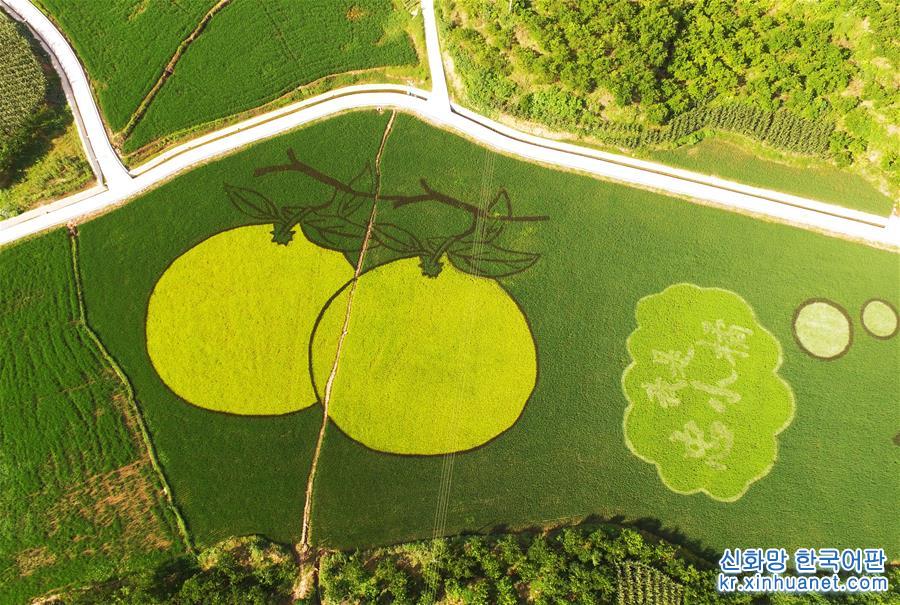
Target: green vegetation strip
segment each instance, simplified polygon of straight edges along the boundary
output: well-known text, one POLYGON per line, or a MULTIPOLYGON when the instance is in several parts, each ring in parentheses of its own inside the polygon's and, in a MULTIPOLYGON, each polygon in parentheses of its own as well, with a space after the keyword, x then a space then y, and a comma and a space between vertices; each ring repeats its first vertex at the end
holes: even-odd
MULTIPOLYGON (((774 7, 761 0, 687 0, 675 3, 664 1, 597 0, 560 6, 544 3, 505 3, 488 0, 439 0, 444 42, 451 56, 463 100, 478 109, 584 137, 593 142, 623 148, 665 148, 697 142, 710 131, 726 131, 743 135, 782 152, 827 158, 835 165, 874 175, 880 189, 896 193, 900 187, 899 135, 889 127, 898 99, 894 78, 900 58, 895 44, 900 28, 893 2, 841 0, 825 3, 790 3, 774 7)), ((857 208, 856 200, 848 198, 842 203, 857 208)))
POLYGON ((70 244, 64 231, 57 231, 3 250, 0 254, 0 330, 4 344, 0 389, 3 412, 0 416, 0 527, 0 603, 21 603, 55 589, 155 565, 184 552, 177 517, 166 501, 164 490, 148 454, 128 386, 97 344, 83 321, 70 244))
MULTIPOLYGON (((572 603, 594 605, 745 605, 748 595, 718 593, 715 588, 717 572, 712 562, 645 532, 607 524, 587 523, 542 531, 469 536, 349 552, 321 552, 314 563, 319 577, 309 576, 310 567, 298 567, 288 549, 255 536, 229 539, 202 552, 197 559, 186 558, 147 572, 120 577, 66 592, 63 598, 68 605, 186 605, 213 603, 331 605, 358 603, 389 603, 399 605, 446 603, 493 605, 572 603), (298 577, 308 579, 306 596, 299 596, 294 585, 298 577)), ((888 605, 900 595, 900 570, 894 568, 886 572, 892 588, 885 594, 859 594, 791 595, 786 599, 755 595, 756 602, 772 605, 888 605)))
POLYGON ((83 292, 81 273, 79 263, 78 236, 70 232, 69 236, 72 265, 79 315, 79 320, 85 332, 108 366, 113 370, 123 386, 130 409, 130 416, 139 432, 151 464, 157 476, 160 489, 174 517, 185 547, 188 552, 193 552, 193 544, 185 523, 179 511, 172 498, 171 491, 166 480, 165 474, 159 463, 155 448, 146 427, 142 414, 134 396, 134 392, 127 377, 116 362, 108 352, 96 334, 87 323, 83 292))

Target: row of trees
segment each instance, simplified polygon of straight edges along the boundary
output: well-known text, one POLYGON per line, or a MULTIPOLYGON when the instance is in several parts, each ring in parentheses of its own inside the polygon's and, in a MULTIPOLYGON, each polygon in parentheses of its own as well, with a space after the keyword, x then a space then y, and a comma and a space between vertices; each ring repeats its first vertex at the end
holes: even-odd
MULTIPOLYGON (((482 110, 499 111, 542 124, 586 134, 612 144, 633 147, 671 143, 706 127, 738 132, 787 151, 833 157, 843 164, 863 157, 876 136, 867 137, 864 126, 875 130, 878 121, 865 111, 889 111, 900 102, 896 89, 863 70, 853 54, 856 41, 845 39, 836 15, 883 15, 890 10, 879 0, 829 0, 793 10, 772 8, 771 3, 760 0, 558 0, 441 0, 440 7, 448 46, 471 103, 482 110), (855 116, 861 125, 845 124, 855 116)), ((870 20, 869 30, 888 30, 875 39, 878 50, 895 51, 897 16, 878 23, 870 20)))
POLYGON ((268 542, 258 536, 227 540, 203 552, 197 557, 185 556, 140 573, 118 578, 60 595, 55 602, 64 605, 277 605, 291 602, 293 589, 299 570, 288 548, 268 542))
POLYGON ((717 569, 714 562, 638 531, 615 525, 595 523, 553 530, 442 539, 353 552, 322 552, 314 563, 318 569, 318 582, 303 600, 296 597, 302 574, 306 581, 316 582, 308 568, 301 569, 289 549, 255 537, 230 539, 194 557, 185 557, 148 571, 58 595, 58 603, 74 605, 280 605, 288 603, 357 604, 411 604, 462 603, 474 605, 550 604, 619 605, 886 605, 900 600, 900 568, 889 569, 890 593, 850 595, 771 595, 721 594, 716 591, 717 569))
POLYGON ((640 563, 629 561, 618 566, 617 570, 618 576, 616 605, 681 605, 683 601, 683 588, 664 574, 653 568, 640 563))
POLYGON ((589 605, 794 605, 835 604, 878 605, 897 602, 900 597, 900 570, 892 570, 892 593, 849 596, 832 595, 780 596, 718 593, 716 589, 717 568, 714 562, 708 562, 670 544, 634 530, 611 525, 596 524, 544 532, 531 532, 493 536, 472 536, 417 543, 369 551, 327 554, 320 562, 320 592, 323 603, 386 603, 406 604, 463 603, 477 605, 547 604, 570 603, 589 605))

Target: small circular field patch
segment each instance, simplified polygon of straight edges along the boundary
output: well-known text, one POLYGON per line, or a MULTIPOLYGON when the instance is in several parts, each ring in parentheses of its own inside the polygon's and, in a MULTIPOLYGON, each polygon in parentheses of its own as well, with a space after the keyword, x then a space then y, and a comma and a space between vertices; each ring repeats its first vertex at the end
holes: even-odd
POLYGON ((874 299, 867 302, 863 307, 861 313, 861 318, 862 324, 868 333, 877 338, 882 339, 886 339, 890 338, 896 334, 898 330, 898 315, 896 309, 889 303, 880 299, 874 299))
POLYGON ((794 317, 793 325, 795 338, 802 349, 812 356, 827 360, 835 359, 843 355, 849 349, 852 339, 852 327, 849 314, 839 304, 823 299, 815 299, 803 303, 797 310, 794 317))
POLYGON ((147 351, 159 376, 173 392, 190 403, 210 410, 245 415, 276 415, 304 408, 317 401, 309 376, 308 344, 315 320, 327 300, 353 276, 353 269, 340 253, 320 248, 298 235, 288 246, 273 244, 269 226, 249 226, 226 231, 210 237, 176 259, 158 280, 149 300, 146 325, 147 351))

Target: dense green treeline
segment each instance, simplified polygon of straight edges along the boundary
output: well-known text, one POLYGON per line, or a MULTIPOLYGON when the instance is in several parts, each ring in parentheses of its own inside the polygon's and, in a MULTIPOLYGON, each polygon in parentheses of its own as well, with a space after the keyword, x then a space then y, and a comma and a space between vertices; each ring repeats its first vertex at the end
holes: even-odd
POLYGON ((855 163, 876 167, 896 185, 900 180, 897 134, 888 126, 898 122, 900 103, 895 67, 900 61, 900 26, 895 3, 876 0, 830 0, 814 3, 777 3, 770 0, 515 0, 511 3, 488 0, 441 0, 442 17, 455 70, 471 104, 625 148, 695 142, 701 129, 721 129, 745 134, 781 150, 831 158, 840 166, 855 163))
POLYGON ((589 605, 879 605, 896 602, 898 569, 887 570, 893 586, 891 592, 853 595, 806 595, 724 594, 716 590, 717 567, 686 550, 634 530, 612 525, 587 524, 550 531, 531 531, 517 534, 473 535, 404 544, 380 549, 319 553, 317 558, 299 565, 288 549, 255 537, 226 540, 195 557, 186 556, 144 572, 110 580, 60 597, 66 605, 193 605, 256 605, 288 603, 355 604, 445 604, 496 605, 570 603, 589 605))

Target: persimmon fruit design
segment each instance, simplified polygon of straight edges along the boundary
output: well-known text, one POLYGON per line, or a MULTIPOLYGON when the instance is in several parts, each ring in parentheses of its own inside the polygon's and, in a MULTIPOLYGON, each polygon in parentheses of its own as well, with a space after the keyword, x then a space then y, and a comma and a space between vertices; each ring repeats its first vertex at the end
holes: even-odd
MULTIPOLYGON (((494 279, 470 275, 448 264, 436 277, 424 277, 418 259, 402 259, 383 265, 361 275, 354 291, 347 332, 341 345, 328 410, 329 416, 349 437, 375 450, 403 454, 441 454, 474 448, 497 436, 516 422, 535 385, 538 359, 529 326, 517 304, 494 279)), ((333 367, 352 289, 344 288, 324 309, 311 344, 312 374, 320 399, 333 367)))
POLYGON ((299 236, 288 246, 272 245, 269 227, 257 225, 237 228, 214 235, 181 255, 167 268, 154 287, 148 305, 146 325, 147 352, 159 376, 180 398, 206 409, 244 415, 277 415, 298 410, 316 403, 316 397, 308 378, 308 339, 321 308, 334 292, 353 277, 353 268, 340 253, 316 246, 299 236))
POLYGON ((368 166, 347 184, 317 171, 289 152, 290 163, 257 172, 298 171, 334 188, 331 198, 316 205, 280 206, 256 190, 225 186, 230 203, 255 224, 226 231, 207 239, 177 258, 158 280, 149 300, 146 330, 148 353, 161 379, 182 399, 207 409, 246 415, 274 415, 299 410, 317 402, 324 405, 330 418, 347 436, 372 449, 397 454, 433 455, 467 450, 482 445, 511 427, 520 416, 537 382, 537 353, 526 315, 497 279, 526 271, 540 255, 506 248, 498 243, 507 225, 547 218, 514 216, 508 194, 502 189, 483 208, 435 191, 422 179, 423 194, 379 197, 376 177, 368 166), (470 220, 463 232, 426 237, 387 220, 374 220, 377 202, 389 210, 431 201, 469 214, 470 220), (380 264, 357 274, 353 267, 367 255, 375 252, 380 264))

